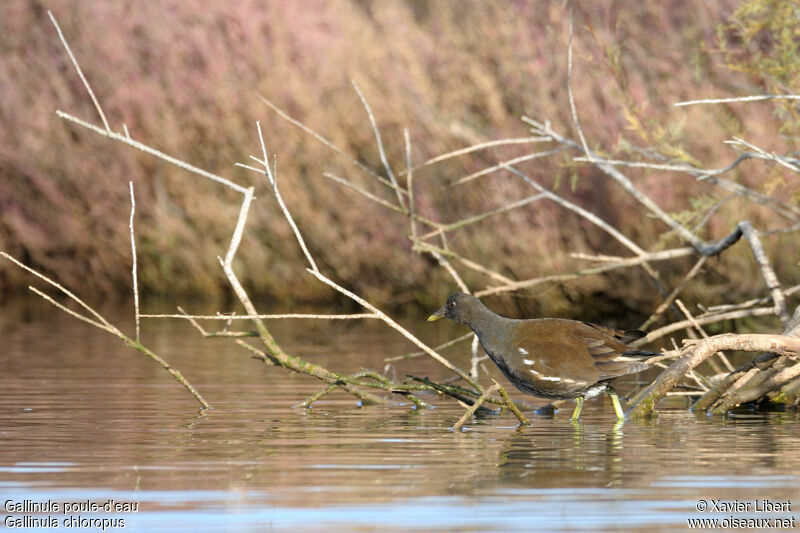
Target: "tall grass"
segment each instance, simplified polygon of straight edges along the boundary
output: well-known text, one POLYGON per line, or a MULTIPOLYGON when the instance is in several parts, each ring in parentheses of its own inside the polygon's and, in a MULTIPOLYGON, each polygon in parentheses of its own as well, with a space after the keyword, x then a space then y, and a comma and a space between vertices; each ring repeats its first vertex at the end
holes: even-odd
MULTIPOLYGON (((133 137, 242 184, 257 184, 256 195, 267 196, 266 185, 232 164, 257 151, 253 124, 260 119, 283 176, 282 191, 320 264, 371 301, 432 305, 449 287, 425 258, 410 252, 404 219, 322 178, 324 169, 361 179, 351 166, 271 112, 254 95, 262 94, 369 166, 382 168, 369 123, 349 80, 355 79, 371 104, 396 171, 404 167, 402 127, 409 127, 415 162, 479 141, 527 135, 520 114, 544 116, 567 129, 571 123, 566 92, 566 16, 561 2, 447 2, 271 1, 79 2, 49 1, 116 131, 125 123, 133 137)), ((221 295, 227 285, 215 257, 224 253, 239 203, 213 187, 149 157, 72 128, 54 116, 57 107, 94 121, 94 109, 66 59, 40 2, 8 0, 0 4, 0 231, 0 247, 49 273, 56 271, 62 283, 108 293, 129 293, 128 178, 136 182, 140 287, 146 293, 221 295)), ((678 0, 654 3, 581 3, 576 11, 575 99, 590 146, 606 153, 626 152, 630 146, 659 148, 685 160, 721 167, 735 156, 721 141, 733 134, 744 135, 770 150, 791 141, 778 137, 781 121, 763 106, 733 106, 676 110, 671 103, 700 96, 738 94, 754 87, 755 80, 728 68, 717 51, 717 28, 731 18, 736 1, 685 3, 678 0)), ((604 235, 554 207, 538 203, 462 232, 456 245, 492 268, 526 277, 572 268, 571 250, 610 252, 604 235)), ((302 258, 280 213, 273 208, 253 211, 236 267, 249 290, 286 304, 334 298, 330 291, 296 273, 302 258)), ((451 221, 521 197, 522 185, 504 173, 454 190, 442 185, 524 150, 505 146, 429 168, 415 176, 418 208, 428 217, 451 221)), ((522 167, 642 242, 654 242, 664 229, 657 222, 633 217, 629 198, 589 167, 577 168, 556 155, 522 167)), ((570 314, 569 307, 591 301, 595 292, 623 307, 647 306, 656 300, 650 282, 627 276, 623 287, 615 274, 547 290, 542 299, 516 302, 544 313, 570 314)), ((688 207, 717 191, 685 177, 653 172, 631 172, 639 184, 676 216, 693 216, 688 207)), ((709 228, 705 238, 721 237, 743 217, 768 230, 770 214, 732 199, 709 228)), ((796 182, 776 188, 774 167, 744 164, 734 176, 747 185, 788 200, 798 192, 796 182)), ((717 290, 748 292, 759 283, 746 255, 729 254, 723 260, 734 282, 717 290)), ((792 280, 797 244, 774 241, 786 250, 786 261, 775 263, 780 277, 792 280)), ((19 272, 0 268, 0 295, 24 287, 19 272)), ((716 273, 711 269, 705 289, 714 291, 716 273)))

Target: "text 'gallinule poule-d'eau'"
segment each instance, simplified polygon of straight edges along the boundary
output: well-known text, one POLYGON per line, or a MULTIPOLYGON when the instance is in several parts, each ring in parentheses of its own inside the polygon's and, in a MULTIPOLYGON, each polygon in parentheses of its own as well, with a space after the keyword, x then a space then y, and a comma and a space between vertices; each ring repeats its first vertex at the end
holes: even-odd
POLYGON ((575 399, 576 405, 571 419, 577 420, 580 415, 584 399, 606 391, 611 398, 618 419, 625 419, 618 397, 609 381, 617 377, 640 372, 650 367, 640 359, 659 354, 630 348, 626 344, 644 336, 642 331, 620 331, 585 322, 555 318, 518 320, 499 316, 486 307, 479 299, 465 293, 455 293, 450 296, 442 307, 428 318, 429 321, 447 318, 470 327, 477 336, 484 350, 507 378, 522 392, 549 399, 575 399))

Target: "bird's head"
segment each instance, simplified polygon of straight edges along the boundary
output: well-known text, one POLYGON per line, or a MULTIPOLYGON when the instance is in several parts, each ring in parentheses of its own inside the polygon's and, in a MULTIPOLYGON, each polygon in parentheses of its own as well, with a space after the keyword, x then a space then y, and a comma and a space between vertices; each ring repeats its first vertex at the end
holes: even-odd
POLYGON ((442 318, 446 318, 459 323, 469 325, 473 317, 474 312, 483 306, 478 299, 470 295, 463 293, 455 293, 450 295, 444 305, 434 313, 428 317, 427 321, 435 321, 442 318))

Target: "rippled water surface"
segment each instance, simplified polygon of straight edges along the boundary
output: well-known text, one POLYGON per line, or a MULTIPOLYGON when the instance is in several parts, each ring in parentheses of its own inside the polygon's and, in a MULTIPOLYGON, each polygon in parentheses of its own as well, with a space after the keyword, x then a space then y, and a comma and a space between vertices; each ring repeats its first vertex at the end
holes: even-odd
MULTIPOLYGON (((742 411, 724 420, 693 416, 679 403, 661 409, 658 419, 615 427, 610 406, 601 398, 586 402, 582 424, 570 424, 571 404, 553 417, 532 415, 533 426, 515 430, 515 419, 503 413, 470 421, 462 434, 449 430, 464 410, 448 399, 424 398, 435 407, 416 411, 401 401, 390 407, 359 407, 351 397, 335 392, 311 409, 292 407, 321 388, 318 381, 264 365, 227 339, 202 339, 192 327, 180 322, 144 322, 143 341, 184 373, 215 408, 205 411, 157 365, 110 336, 44 307, 0 306, 0 497, 4 527, 41 531, 31 519, 83 520, 84 525, 103 526, 97 519, 124 520, 125 531, 574 531, 687 531, 689 518, 786 518, 800 528, 800 422, 797 411, 767 413, 742 411), (60 512, 32 512, 29 505, 59 504, 60 512), (781 506, 763 513, 757 505, 764 501, 781 506), (748 509, 715 509, 738 501, 748 509), (107 505, 111 509, 92 511, 86 504, 107 505), (64 515, 65 503, 76 507, 64 515)), ((342 372, 364 367, 382 370, 384 357, 412 350, 403 339, 375 324, 344 324, 276 323, 275 335, 287 350, 342 372)), ((448 375, 431 361, 416 358, 388 369, 399 377, 409 373, 443 379, 448 375)), ((130 319, 112 314, 130 332, 130 319)), ((416 331, 427 327, 406 320, 416 331)))

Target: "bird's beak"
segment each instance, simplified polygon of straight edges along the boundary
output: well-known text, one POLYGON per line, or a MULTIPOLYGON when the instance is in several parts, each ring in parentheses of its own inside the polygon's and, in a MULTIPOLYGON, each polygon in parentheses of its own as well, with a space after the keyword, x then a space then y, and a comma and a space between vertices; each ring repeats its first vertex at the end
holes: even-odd
POLYGON ((444 317, 445 315, 445 308, 443 305, 441 308, 434 313, 430 315, 426 320, 430 322, 438 320, 444 317))

